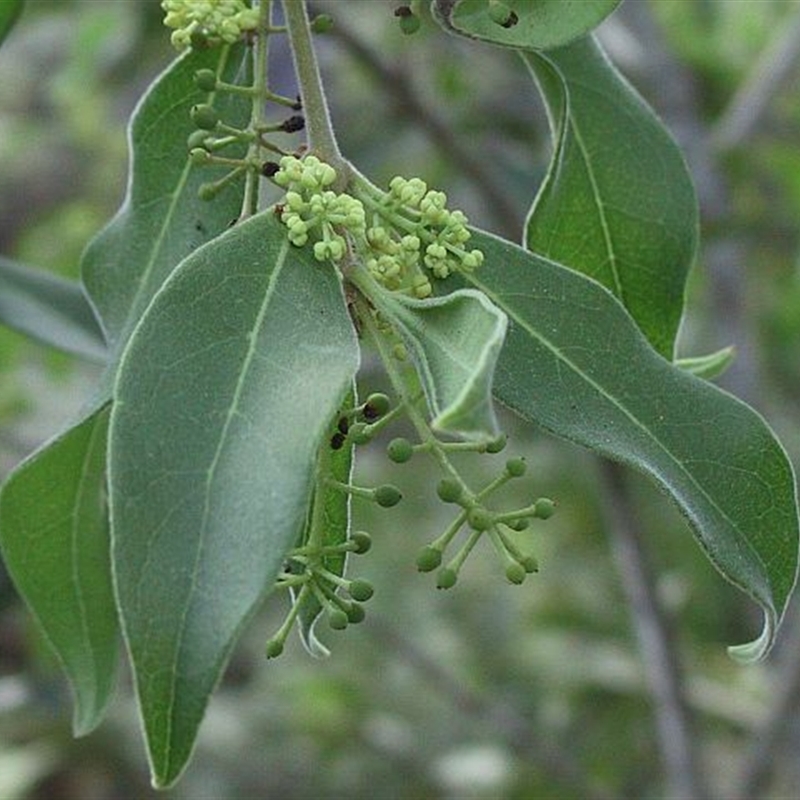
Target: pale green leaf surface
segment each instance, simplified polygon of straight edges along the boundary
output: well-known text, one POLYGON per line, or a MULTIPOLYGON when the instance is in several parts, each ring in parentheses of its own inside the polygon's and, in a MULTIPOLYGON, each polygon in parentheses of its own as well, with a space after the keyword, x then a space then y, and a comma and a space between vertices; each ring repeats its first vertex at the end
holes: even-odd
POLYGON ((729 346, 704 356, 680 358, 675 361, 676 366, 700 378, 707 380, 712 380, 722 375, 728 369, 735 359, 736 353, 734 346, 729 346))
POLYGON ((45 271, 30 268, 0 256, 0 322, 45 344, 96 361, 104 361, 107 355, 103 334, 81 286, 45 271))
POLYGON ((23 6, 23 0, 3 0, 0 3, 0 42, 2 42, 8 34, 21 13, 23 6))
POLYGON ((108 407, 96 412, 31 456, 14 471, 0 492, 0 540, 4 561, 20 594, 25 599, 68 674, 75 697, 74 729, 77 735, 86 734, 99 723, 113 687, 118 648, 118 622, 111 583, 105 477, 105 459, 108 407))
POLYGON ((798 521, 794 474, 787 456, 762 418, 745 404, 716 387, 677 368, 653 351, 623 308, 605 289, 581 275, 485 233, 474 232, 474 244, 485 252, 487 262, 468 279, 508 315, 509 329, 495 375, 495 394, 504 404, 550 431, 649 474, 675 501, 692 527, 696 539, 719 572, 761 604, 766 619, 763 637, 743 655, 761 658, 770 647, 794 585, 798 566, 798 521))
MULTIPOLYGON (((331 479, 343 484, 350 484, 354 461, 354 447, 348 439, 340 448, 333 450, 326 438, 322 444, 317 462, 317 480, 307 521, 301 543, 306 542, 316 528, 320 530, 322 545, 330 547, 345 544, 349 538, 351 517, 351 495, 325 483, 331 479)), ((298 614, 299 631, 302 642, 309 653, 317 658, 329 656, 328 648, 316 637, 315 626, 323 609, 317 597, 306 595, 298 614)), ((332 553, 322 558, 323 567, 336 576, 344 576, 347 563, 346 553, 332 553)), ((353 408, 355 395, 353 390, 340 411, 345 412, 353 408)), ((336 425, 327 433, 330 437, 336 430, 336 425)))
MULTIPOLYGON (((198 199, 198 186, 226 175, 227 168, 191 166, 188 157, 187 137, 196 129, 189 116, 192 105, 210 101, 230 125, 246 125, 251 105, 247 99, 232 94, 210 95, 195 88, 193 75, 200 68, 211 69, 230 83, 240 83, 247 78, 246 47, 236 46, 188 52, 174 62, 151 86, 132 116, 128 134, 130 155, 129 178, 125 201, 114 218, 87 247, 82 264, 83 279, 103 325, 113 353, 106 383, 112 383, 116 366, 128 338, 150 300, 177 264, 196 248, 223 232, 240 213, 242 200, 242 181, 234 182, 209 202, 198 199)), ((243 155, 233 148, 224 154, 243 155)))
POLYGON ((125 641, 130 653, 155 784, 166 787, 176 780, 188 760, 209 695, 218 681, 240 630, 272 586, 286 555, 299 536, 306 517, 316 455, 330 423, 352 383, 358 364, 358 347, 336 271, 315 261, 307 250, 289 246, 284 228, 270 211, 238 225, 185 260, 156 296, 133 336, 121 364, 112 416, 109 453, 113 570, 125 641))
POLYGON ((514 26, 505 27, 492 20, 488 12, 488 0, 433 0, 432 9, 435 17, 450 31, 494 44, 521 49, 543 50, 561 46, 585 34, 597 26, 620 4, 621 0, 504 0, 507 7, 516 13, 518 20, 514 26))
POLYGON ((603 284, 623 303, 655 348, 670 360, 683 310, 685 283, 697 243, 697 206, 691 179, 679 149, 663 125, 609 61, 594 38, 588 36, 564 48, 541 54, 527 53, 523 55, 545 99, 554 139, 554 153, 548 173, 535 199, 525 228, 528 249, 586 274, 603 284))
POLYGON ((365 288, 368 298, 392 325, 403 341, 415 365, 433 417, 432 427, 436 430, 470 439, 488 439, 496 437, 498 429, 492 401, 492 379, 506 330, 506 315, 492 304, 483 293, 467 290, 459 290, 446 295, 421 300, 389 292, 374 284, 365 288))

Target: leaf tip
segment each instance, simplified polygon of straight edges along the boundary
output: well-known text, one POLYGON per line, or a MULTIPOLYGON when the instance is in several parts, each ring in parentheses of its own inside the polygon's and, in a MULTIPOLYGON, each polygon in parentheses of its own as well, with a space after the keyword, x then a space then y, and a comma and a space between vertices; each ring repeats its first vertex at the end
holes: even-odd
POLYGON ((734 660, 742 664, 751 664, 762 660, 766 657, 774 643, 776 628, 774 621, 771 615, 768 612, 765 616, 765 624, 761 634, 756 640, 748 643, 728 647, 728 654, 734 660))

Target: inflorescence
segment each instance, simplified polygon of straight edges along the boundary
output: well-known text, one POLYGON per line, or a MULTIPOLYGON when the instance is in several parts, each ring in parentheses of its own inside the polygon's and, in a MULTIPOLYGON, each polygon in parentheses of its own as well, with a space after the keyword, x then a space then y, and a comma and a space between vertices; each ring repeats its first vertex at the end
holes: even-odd
POLYGON ((481 250, 464 248, 470 237, 464 212, 447 209, 447 197, 443 192, 432 190, 419 178, 406 179, 399 176, 392 179, 387 194, 362 189, 356 196, 331 190, 338 177, 335 170, 312 155, 303 158, 287 155, 282 158, 273 176, 274 182, 288 191, 279 209, 281 220, 288 228, 290 241, 299 247, 306 244, 312 231, 320 237, 314 244, 314 255, 318 260, 340 262, 347 256, 361 261, 375 280, 391 291, 400 291, 421 299, 432 295, 431 276, 442 280, 453 272, 474 270, 484 261, 481 250))
POLYGON ((162 0, 162 7, 166 13, 164 24, 172 29, 171 42, 176 49, 183 50, 195 43, 202 43, 208 46, 224 42, 230 44, 239 40, 243 34, 255 30, 258 25, 258 9, 248 7, 243 0, 162 0))

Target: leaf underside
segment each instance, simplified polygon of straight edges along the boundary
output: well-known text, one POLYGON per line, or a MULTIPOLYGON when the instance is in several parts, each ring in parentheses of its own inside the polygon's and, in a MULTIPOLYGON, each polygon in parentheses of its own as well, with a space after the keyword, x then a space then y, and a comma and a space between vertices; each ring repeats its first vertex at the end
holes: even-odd
POLYGON ((763 637, 733 654, 750 659, 762 657, 770 648, 796 579, 798 560, 798 520, 794 475, 788 457, 762 418, 738 399, 670 364, 653 351, 623 308, 605 289, 583 276, 490 235, 474 231, 474 242, 486 255, 486 264, 468 279, 508 315, 509 329, 495 375, 495 396, 513 410, 558 435, 630 465, 651 476, 673 498, 689 522, 698 543, 719 571, 761 605, 766 617, 763 637))
POLYGON ((288 549, 296 542, 305 519, 315 456, 332 418, 351 385, 358 365, 358 348, 338 277, 330 266, 319 265, 307 251, 289 246, 284 229, 270 212, 242 223, 184 260, 159 293, 138 326, 123 359, 116 388, 109 449, 113 572, 125 639, 131 657, 155 783, 166 787, 175 781, 188 761, 207 700, 219 679, 239 631, 273 585, 288 549))

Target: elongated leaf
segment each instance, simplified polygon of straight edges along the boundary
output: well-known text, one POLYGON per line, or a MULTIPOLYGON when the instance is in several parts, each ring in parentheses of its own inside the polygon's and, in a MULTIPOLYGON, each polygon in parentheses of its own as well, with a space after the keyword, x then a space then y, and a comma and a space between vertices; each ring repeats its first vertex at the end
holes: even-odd
POLYGON ((621 0, 503 0, 504 4, 514 15, 505 26, 491 17, 487 0, 433 0, 432 7, 434 15, 449 31, 495 44, 521 49, 543 50, 562 46, 587 33, 598 25, 620 4, 621 0))
MULTIPOLYGON (((331 486, 328 481, 332 480, 345 484, 350 484, 354 460, 354 447, 348 439, 340 447, 332 448, 328 440, 322 442, 317 462, 317 481, 313 491, 312 502, 301 543, 305 543, 318 536, 322 545, 331 548, 345 544, 349 538, 351 517, 350 513, 351 495, 331 486)), ((329 651, 319 640, 314 632, 315 625, 323 609, 318 599, 313 595, 305 595, 298 616, 300 635, 304 645, 311 655, 321 657, 329 656, 329 651)), ((333 574, 341 577, 345 574, 347 559, 345 551, 327 555, 322 558, 323 567, 333 574)), ((354 407, 355 394, 353 390, 341 410, 345 412, 354 407)), ((335 424, 333 430, 329 430, 329 435, 334 435, 337 430, 335 424)))
POLYGON ((135 332, 121 364, 111 425, 109 455, 113 571, 123 630, 133 667, 155 783, 165 787, 175 781, 188 760, 209 695, 218 681, 241 628, 271 588, 287 552, 299 536, 305 518, 317 450, 355 375, 359 352, 339 281, 332 267, 318 264, 306 250, 289 246, 283 226, 269 213, 245 221, 187 258, 159 292, 135 332))
POLYGON ((761 658, 769 649, 795 583, 798 563, 798 521, 794 474, 785 453, 762 418, 738 399, 668 363, 651 349, 626 312, 604 288, 582 276, 489 235, 475 231, 474 242, 486 254, 486 263, 469 280, 509 316, 509 330, 494 379, 496 396, 515 411, 552 432, 647 473, 668 492, 686 516, 701 547, 720 572, 759 603, 766 614, 765 628, 759 640, 732 651, 740 658, 761 658))
POLYGON ((105 407, 53 441, 50 446, 21 464, 9 478, 0 495, 0 539, 4 560, 18 590, 28 604, 69 675, 76 702, 73 724, 76 735, 86 734, 99 723, 113 686, 118 646, 117 616, 111 583, 105 479, 105 454, 108 411, 105 407))
POLYGON ((0 43, 4 40, 18 18, 23 8, 23 0, 4 0, 0 6, 0 43))
MULTIPOLYGON (((196 248, 222 233, 241 212, 242 181, 235 181, 210 202, 200 200, 197 195, 200 184, 218 179, 227 172, 225 168, 193 167, 188 160, 187 138, 195 129, 190 117, 191 106, 203 102, 212 102, 222 118, 232 125, 246 125, 251 105, 246 98, 228 93, 217 96, 200 91, 194 84, 194 74, 199 68, 211 69, 228 82, 239 83, 247 78, 246 47, 237 46, 186 52, 155 81, 134 112, 129 129, 130 169, 126 199, 113 221, 89 244, 82 261, 83 280, 97 309, 113 351, 105 388, 110 389, 117 363, 129 335, 152 297, 179 262, 196 248)), ((242 150, 225 150, 225 154, 242 155, 242 150)))
POLYGON ((88 301, 80 285, 60 278, 44 271, 27 267, 0 256, 0 321, 12 328, 50 346, 96 361, 103 361, 107 356, 103 335, 88 301))
POLYGON ((611 290, 626 307, 655 348, 670 360, 683 309, 685 283, 697 243, 697 208, 692 182, 678 147, 651 110, 610 63, 595 40, 589 36, 566 47, 543 54, 528 53, 523 56, 539 86, 547 106, 555 143, 552 164, 535 200, 527 222, 526 243, 531 250, 589 275, 611 290))
POLYGON ((432 427, 439 431, 473 439, 495 438, 498 430, 492 402, 492 382, 495 366, 504 338, 506 327, 506 316, 480 292, 460 290, 447 295, 420 300, 386 291, 376 285, 362 287, 370 300, 392 324, 403 340, 415 363, 433 417, 432 427))

